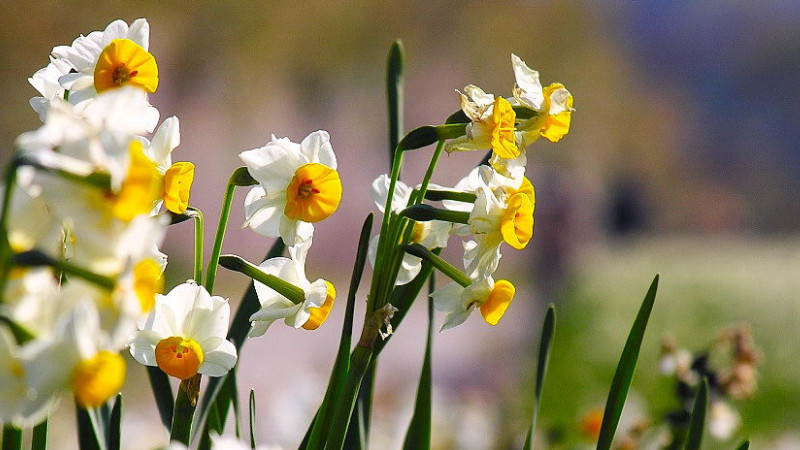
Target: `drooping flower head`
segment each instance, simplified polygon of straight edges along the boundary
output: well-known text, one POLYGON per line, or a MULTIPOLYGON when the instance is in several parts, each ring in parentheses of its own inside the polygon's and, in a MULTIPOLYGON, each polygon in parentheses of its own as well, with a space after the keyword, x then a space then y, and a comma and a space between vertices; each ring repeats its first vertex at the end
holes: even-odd
POLYGON ((274 137, 266 146, 240 153, 240 157, 246 165, 250 174, 259 184, 250 191, 245 199, 246 217, 245 225, 264 236, 273 237, 280 236, 287 246, 293 246, 311 237, 313 233, 313 223, 324 220, 336 211, 341 200, 342 190, 336 159, 331 146, 329 134, 325 131, 318 131, 308 135, 299 145, 286 138, 278 139, 274 137))
POLYGON ((224 375, 236 364, 237 353, 233 344, 225 339, 227 333, 230 310, 227 300, 217 296, 211 296, 204 287, 190 281, 174 287, 167 295, 159 295, 156 299, 156 303, 149 316, 131 343, 130 351, 134 358, 143 365, 156 366, 169 375, 181 379, 188 379, 199 373, 216 377, 224 375))
POLYGON ((515 286, 506 280, 493 281, 492 276, 475 280, 469 286, 464 287, 454 281, 435 291, 431 295, 434 301, 434 307, 438 310, 446 313, 442 331, 462 324, 477 307, 486 322, 492 325, 496 325, 503 315, 513 299, 515 292, 515 286))

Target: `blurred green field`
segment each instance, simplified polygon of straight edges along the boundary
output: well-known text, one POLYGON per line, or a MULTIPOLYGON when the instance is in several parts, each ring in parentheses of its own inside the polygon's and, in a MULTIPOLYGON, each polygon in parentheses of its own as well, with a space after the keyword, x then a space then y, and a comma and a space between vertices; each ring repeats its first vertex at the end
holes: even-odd
POLYGON ((578 273, 557 304, 558 319, 554 345, 540 413, 540 423, 547 429, 558 430, 568 435, 576 433, 581 415, 593 407, 602 407, 622 348, 641 301, 655 273, 661 273, 659 292, 642 348, 629 399, 654 420, 675 405, 670 380, 658 374, 659 341, 665 332, 673 333, 681 346, 695 352, 706 348, 721 328, 732 323, 747 323, 751 325, 755 341, 762 351, 758 392, 752 400, 735 403, 744 423, 735 437, 723 445, 706 438, 708 448, 730 448, 743 437, 749 436, 757 442, 771 440, 788 431, 800 429, 800 415, 796 412, 800 399, 800 346, 793 332, 800 326, 800 307, 795 294, 800 288, 799 244, 796 238, 764 239, 756 237, 723 238, 695 237, 675 237, 619 242, 584 249, 577 261, 578 273))

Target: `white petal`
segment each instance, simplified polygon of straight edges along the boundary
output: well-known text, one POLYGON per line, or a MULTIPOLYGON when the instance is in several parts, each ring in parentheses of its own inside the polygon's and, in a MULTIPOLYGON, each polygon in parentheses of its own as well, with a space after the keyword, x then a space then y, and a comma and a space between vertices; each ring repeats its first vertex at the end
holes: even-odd
POLYGON ((149 50, 149 25, 146 19, 140 18, 132 22, 127 33, 127 38, 142 46, 145 50, 149 50))
MULTIPOLYGON (((380 212, 384 213, 385 206, 388 196, 388 192, 391 180, 388 175, 382 174, 373 181, 371 191, 373 200, 380 212)), ((392 200, 392 212, 399 212, 406 208, 408 204, 412 189, 400 180, 397 180, 395 185, 394 194, 392 200)))
POLYGON ((538 72, 531 69, 526 65, 524 61, 512 53, 512 65, 515 75, 516 83, 519 89, 515 93, 515 97, 524 105, 536 110, 540 110, 544 102, 544 98, 538 72))
POLYGON ((199 368, 198 373, 214 377, 222 376, 228 373, 234 366, 237 360, 237 353, 234 345, 230 342, 226 340, 214 350, 209 352, 204 352, 204 357, 203 362, 199 368))
POLYGON ((310 134, 301 142, 300 147, 302 153, 308 160, 308 162, 315 162, 329 167, 333 169, 337 169, 337 161, 330 142, 330 137, 328 131, 320 130, 310 134))

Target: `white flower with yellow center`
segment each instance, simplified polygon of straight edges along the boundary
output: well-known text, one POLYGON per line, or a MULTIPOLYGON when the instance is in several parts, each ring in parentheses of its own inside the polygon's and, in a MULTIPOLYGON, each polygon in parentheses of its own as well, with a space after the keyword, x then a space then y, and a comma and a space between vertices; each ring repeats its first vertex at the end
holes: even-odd
POLYGON ((312 244, 310 239, 288 249, 290 258, 280 257, 268 259, 259 265, 259 269, 263 272, 278 278, 302 291, 302 295, 298 290, 298 297, 291 300, 263 283, 255 281, 256 292, 261 306, 260 310, 253 314, 250 318, 252 327, 249 333, 249 337, 257 337, 263 335, 274 321, 282 318, 287 326, 312 330, 316 329, 326 321, 335 301, 336 292, 332 283, 320 278, 311 283, 307 278, 305 272, 305 263, 308 250, 312 244))
POLYGON ((293 246, 313 236, 313 223, 323 220, 335 212, 341 199, 342 188, 335 155, 331 146, 329 134, 325 131, 317 131, 308 135, 299 145, 286 138, 277 139, 274 135, 266 146, 240 153, 240 157, 247 167, 250 174, 260 184, 250 190, 245 200, 246 218, 245 224, 260 234, 270 237, 281 237, 287 246, 293 246))
POLYGON ((59 81, 62 86, 69 91, 69 101, 75 105, 95 97, 99 93, 122 86, 133 86, 144 92, 154 93, 158 86, 158 68, 154 57, 148 52, 149 44, 149 25, 145 19, 137 19, 130 26, 122 20, 117 20, 108 25, 104 31, 95 31, 86 36, 81 36, 74 41, 71 46, 56 46, 52 51, 52 56, 68 61, 74 68, 76 73, 69 73, 60 77, 59 81))
MULTIPOLYGON (((446 248, 453 224, 449 222, 437 220, 414 222, 410 242, 420 244, 429 249, 446 248)), ((422 268, 422 259, 405 252, 395 283, 397 285, 407 284, 415 278, 422 268)), ((384 173, 374 180, 372 184, 372 197, 378 209, 383 213, 388 196, 388 192, 390 184, 390 177, 384 173)), ((405 209, 408 205, 412 189, 401 181, 397 180, 392 201, 392 209, 395 214, 405 209)), ((371 239, 368 250, 368 255, 370 263, 374 268, 377 255, 377 250, 380 233, 371 239)))
POLYGON ((491 149, 494 154, 502 158, 511 159, 520 156, 520 151, 516 142, 515 129, 516 115, 510 103, 504 98, 485 93, 480 87, 469 85, 464 88, 464 93, 457 91, 461 99, 461 109, 471 121, 466 128, 466 135, 448 142, 445 147, 445 151, 469 151, 483 149, 491 149))
POLYGON ((31 397, 29 390, 27 362, 23 349, 18 346, 12 334, 3 324, 0 328, 0 406, 0 421, 13 424, 20 427, 30 426, 38 423, 53 411, 56 401, 55 397, 44 397, 37 399, 31 397))
POLYGON ((173 116, 165 120, 157 129, 151 142, 144 138, 139 138, 143 145, 144 154, 154 162, 163 179, 162 199, 153 211, 157 212, 162 202, 167 210, 179 214, 185 212, 189 203, 189 196, 194 177, 195 167, 191 162, 180 162, 172 163, 172 152, 180 143, 179 120, 173 116))
POLYGON ((465 287, 455 282, 450 283, 432 293, 435 309, 445 312, 445 320, 441 331, 457 326, 464 322, 475 309, 479 309, 485 321, 492 325, 496 325, 513 299, 515 292, 515 286, 506 280, 495 281, 490 277, 475 279, 469 286, 465 287))
POLYGON ((540 82, 538 72, 529 68, 524 61, 512 53, 512 64, 516 80, 516 84, 513 91, 515 104, 529 108, 538 113, 535 117, 522 121, 518 126, 519 135, 517 140, 521 147, 525 147, 542 136, 553 142, 557 142, 569 132, 573 101, 573 97, 561 83, 555 83, 543 88, 540 82))
POLYGON ((199 373, 208 376, 218 377, 227 374, 236 363, 237 359, 236 347, 226 339, 230 312, 228 301, 218 296, 211 296, 204 287, 189 281, 175 287, 166 295, 158 295, 154 308, 132 341, 130 347, 131 354, 139 363, 150 366, 157 366, 168 375, 181 379, 188 379, 199 373))

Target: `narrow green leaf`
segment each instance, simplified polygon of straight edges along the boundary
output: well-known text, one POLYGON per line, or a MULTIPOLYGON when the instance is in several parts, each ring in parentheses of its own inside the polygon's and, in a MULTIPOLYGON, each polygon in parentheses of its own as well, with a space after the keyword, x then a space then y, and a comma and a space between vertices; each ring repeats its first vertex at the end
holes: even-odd
POLYGON ((96 416, 92 410, 89 410, 76 405, 76 415, 78 430, 78 437, 79 447, 83 450, 105 450, 105 439, 102 437, 104 433, 99 430, 99 425, 96 416))
POLYGON ((172 389, 170 385, 168 375, 162 371, 159 367, 148 366, 146 367, 151 388, 154 395, 161 421, 168 431, 171 426, 174 408, 174 399, 172 389))
POLYGON ((122 394, 118 394, 110 415, 108 434, 109 436, 108 446, 109 450, 120 450, 121 446, 121 437, 122 405, 122 394))
POLYGON ((196 409, 197 394, 199 389, 201 378, 201 374, 197 374, 193 377, 188 379, 182 380, 179 386, 176 398, 172 425, 170 431, 170 441, 177 441, 189 446, 192 433, 192 425, 193 419, 196 409))
POLYGON ((524 450, 529 450, 534 448, 535 440, 535 433, 539 407, 541 400, 541 395, 548 365, 552 346, 552 339, 554 334, 556 321, 555 306, 551 303, 548 307, 544 321, 539 346, 537 364, 532 422, 525 443, 524 450))
POLYGON ((3 428, 2 443, 2 450, 21 450, 22 446, 22 430, 9 424, 5 424, 3 428))
POLYGON ((398 149, 402 151, 408 151, 424 147, 444 140, 457 138, 466 134, 466 125, 461 123, 432 126, 428 125, 416 128, 408 132, 398 144, 398 149))
MULTIPOLYGON (((243 297, 235 314, 229 331, 227 337, 234 345, 239 353, 244 343, 250 328, 250 316, 261 308, 255 289, 254 283, 251 281, 243 297)), ((204 429, 204 424, 207 418, 210 405, 214 402, 220 390, 228 375, 221 377, 215 377, 209 378, 200 406, 195 430, 204 429)), ((281 239, 277 239, 265 256, 264 260, 280 256, 284 253, 285 247, 281 239)))
POLYGON ((212 406, 209 411, 208 419, 202 431, 200 442, 198 446, 198 450, 210 450, 212 442, 211 437, 212 432, 221 436, 223 424, 221 424, 220 416, 218 408, 219 403, 215 402, 212 406))
POLYGON ((373 359, 371 364, 363 378, 357 399, 356 404, 351 416, 343 448, 349 450, 364 450, 368 448, 367 444, 370 426, 371 410, 375 370, 375 359, 373 359))
POLYGON ((748 450, 750 446, 750 443, 748 439, 745 439, 737 446, 735 450, 748 450))
POLYGON ((701 384, 693 405, 692 413, 691 413, 687 435, 684 445, 684 450, 699 450, 702 442, 708 401, 708 381, 705 377, 701 384))
POLYGON ((658 286, 659 275, 656 275, 644 299, 628 337, 620 358, 611 387, 605 409, 597 446, 597 450, 608 450, 611 446, 634 374, 644 334, 654 303, 658 286))
MULTIPOLYGON (((235 371, 232 376, 227 377, 227 384, 229 384, 229 388, 231 399, 230 405, 232 405, 234 414, 235 434, 238 439, 241 439, 241 421, 240 423, 241 411, 238 390, 238 386, 236 380, 235 371)), ((221 417, 222 427, 224 430, 225 423, 227 416, 227 410, 225 414, 220 416, 221 417)), ((237 370, 234 367, 233 371, 237 370)))
POLYGON ((255 436, 256 432, 256 412, 255 393, 253 389, 251 389, 249 399, 249 428, 250 444, 252 449, 255 449, 257 445, 255 436))
POLYGON ((330 378, 328 387, 320 409, 320 414, 316 416, 314 421, 306 448, 313 449, 322 448, 328 435, 332 417, 337 413, 334 409, 341 401, 350 361, 350 349, 352 340, 353 318, 356 296, 366 262, 370 236, 374 215, 369 213, 362 227, 353 271, 351 277, 347 300, 346 308, 338 352, 330 378))
POLYGON ((431 274, 429 285, 428 312, 428 329, 425 352, 417 393, 414 410, 405 438, 403 446, 403 450, 430 449, 431 440, 432 377, 432 346, 434 322, 433 307, 433 300, 430 296, 434 289, 435 279, 435 274, 431 274))
POLYGON ((400 134, 403 129, 404 103, 403 96, 403 85, 404 55, 402 41, 396 40, 390 48, 387 63, 387 76, 386 80, 387 86, 388 119, 389 127, 389 161, 390 166, 394 160, 394 154, 397 149, 400 134))
POLYGON ((32 433, 32 437, 31 450, 46 450, 48 445, 48 438, 49 420, 48 416, 44 421, 40 423, 35 426, 32 433))

